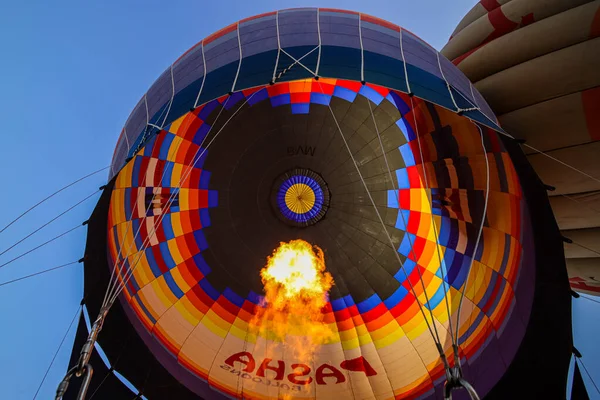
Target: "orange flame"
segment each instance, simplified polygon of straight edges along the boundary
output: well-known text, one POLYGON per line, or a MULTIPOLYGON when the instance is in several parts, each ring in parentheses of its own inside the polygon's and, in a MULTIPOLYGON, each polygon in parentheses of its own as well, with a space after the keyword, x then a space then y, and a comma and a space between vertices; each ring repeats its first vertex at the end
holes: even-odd
POLYGON ((334 333, 324 321, 322 309, 328 302, 328 292, 334 283, 331 274, 325 271, 324 252, 317 246, 313 246, 304 240, 298 239, 280 245, 267 260, 267 265, 260 272, 265 292, 265 301, 251 322, 251 327, 270 340, 283 342, 285 347, 293 351, 294 358, 301 362, 308 362, 318 347, 330 339, 334 333))

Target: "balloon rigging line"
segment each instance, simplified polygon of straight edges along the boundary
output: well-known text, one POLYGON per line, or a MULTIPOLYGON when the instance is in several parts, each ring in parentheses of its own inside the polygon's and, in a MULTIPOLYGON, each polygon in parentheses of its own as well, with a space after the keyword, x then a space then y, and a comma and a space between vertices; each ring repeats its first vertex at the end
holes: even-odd
POLYGON ((458 342, 459 334, 459 328, 460 314, 462 309, 463 301, 465 296, 464 292, 468 284, 473 266, 477 253, 485 222, 489 200, 490 182, 490 170, 488 157, 484 139, 483 131, 479 125, 475 123, 472 123, 479 129, 484 158, 486 163, 486 180, 485 201, 478 233, 477 237, 466 278, 464 283, 459 290, 460 296, 457 314, 456 334, 455 335, 458 342))
MULTIPOLYGON (((433 210, 432 192, 429 183, 426 166, 424 160, 417 119, 416 118, 416 111, 412 95, 410 98, 414 124, 416 132, 415 133, 417 140, 425 184, 425 189, 429 191, 429 195, 426 196, 430 207, 434 235, 439 264, 442 277, 442 284, 446 294, 450 292, 450 284, 446 280, 446 276, 445 267, 442 261, 442 257, 441 255, 437 224, 434 217, 433 210)), ((454 338, 452 330, 452 324, 451 309, 448 300, 448 296, 444 295, 449 321, 449 328, 452 344, 458 346, 458 337, 454 338)), ((400 205, 399 199, 397 204, 400 205)), ((405 226, 408 227, 408 226, 405 222, 405 226)), ((457 318, 457 325, 459 322, 457 318)))
POLYGON ((464 112, 475 111, 481 111, 479 107, 478 106, 474 106, 470 108, 464 109, 458 106, 457 102, 456 101, 452 92, 450 83, 448 82, 446 78, 441 65, 440 56, 439 52, 436 51, 437 59, 440 72, 446 84, 447 89, 453 104, 456 108, 455 112, 460 112, 460 113, 464 112))
MULTIPOLYGON (((111 290, 111 286, 116 286, 119 278, 115 278, 115 272, 117 268, 122 269, 126 260, 125 256, 121 266, 116 265, 112 269, 104 299, 103 300, 102 305, 105 306, 109 297, 109 291, 111 290)), ((130 226, 132 226, 133 222, 126 225, 126 230, 120 245, 119 247, 119 251, 116 258, 117 261, 116 264, 120 263, 120 259, 126 238, 129 231, 130 226)), ((131 251, 133 243, 134 243, 140 232, 142 227, 141 223, 136 233, 134 234, 133 241, 127 250, 127 254, 131 251)), ((137 208, 138 208, 139 201, 136 200, 130 215, 129 221, 132 221, 137 208)), ((182 144, 184 139, 180 138, 180 140, 176 144, 172 153, 176 154, 182 144)), ((168 169, 164 168, 159 183, 163 181, 168 169)), ((146 180, 149 172, 149 168, 146 168, 144 175, 144 183, 146 180)), ((137 195, 139 196, 140 191, 144 193, 144 188, 137 188, 137 195)), ((177 193, 175 189, 171 195, 170 193, 169 200, 177 193)), ((179 183, 181 186, 181 179, 179 183)), ((205 142, 203 141, 200 146, 205 142)), ((159 131, 157 134, 161 133, 159 131)), ((193 166, 196 161, 194 161, 193 166)), ((167 208, 171 205, 169 204, 167 208)), ((159 127, 156 128, 160 129, 159 127)))
MULTIPOLYGON (((396 188, 391 170, 383 144, 373 111, 370 100, 365 98, 368 104, 371 116, 375 129, 383 156, 389 177, 394 193, 395 193, 398 206, 398 211, 403 223, 405 229, 408 229, 408 224, 400 207, 400 198, 399 189, 396 188)), ((435 225, 434 226, 434 232, 436 232, 436 245, 440 267, 442 270, 442 284, 446 293, 449 292, 445 285, 442 261, 439 250, 439 243, 435 225)), ((452 333, 451 311, 448 302, 447 296, 444 296, 449 319, 449 332, 452 339, 452 343, 454 344, 452 333)), ((407 231, 407 236, 415 262, 417 270, 418 268, 418 264, 413 242, 410 236, 410 232, 407 231)), ((433 219, 433 206, 430 204, 432 220, 435 223, 433 219)), ((428 189, 427 178, 426 180, 426 189, 428 189)), ((414 114, 414 103, 413 105, 413 116, 414 114)), ((421 154, 421 159, 423 163, 423 158, 421 154)), ((423 169, 425 172, 425 167, 423 164, 423 169)), ((416 123, 416 117, 415 119, 415 125, 416 123)))
POLYGON ((11 280, 4 282, 0 283, 0 286, 8 285, 9 284, 29 278, 35 276, 59 269, 75 264, 79 263, 79 261, 75 261, 68 263, 64 264, 44 270, 35 273, 11 280))
POLYGON ((597 251, 593 249, 583 245, 577 242, 573 241, 572 240, 572 244, 574 244, 580 247, 596 254, 600 256, 600 252, 597 251))
POLYGON ((202 93, 206 77, 206 72, 207 72, 205 56, 204 45, 204 39, 202 39, 201 44, 201 50, 203 66, 203 76, 201 85, 198 94, 194 103, 193 109, 195 109, 198 105, 199 100, 202 93))
POLYGON ((584 295, 583 293, 580 297, 580 298, 584 298, 590 301, 600 304, 600 301, 596 300, 584 295))
MULTIPOLYGON (((343 141, 355 166, 355 167, 375 211, 397 259, 406 276, 408 277, 404 264, 400 258, 396 250, 393 241, 390 236, 386 226, 376 206, 371 194, 353 155, 330 104, 328 104, 329 109, 343 141)), ((429 297, 425 290, 425 286, 421 276, 421 274, 417 266, 417 272, 419 273, 420 279, 424 289, 424 293, 432 318, 432 324, 430 325, 429 321, 423 309, 423 306, 419 300, 415 289, 409 279, 407 280, 415 298, 415 299, 424 318, 431 335, 439 350, 441 344, 435 323, 433 319, 433 311, 430 306, 429 297), (433 325, 433 329, 432 331, 431 325, 433 325)), ((318 82, 322 93, 325 93, 320 82, 318 82)))
MULTIPOLYGON (((137 190, 136 201, 131 211, 129 220, 132 223, 127 223, 125 233, 123 236, 116 259, 116 264, 118 264, 123 250, 125 241, 130 228, 133 224, 133 217, 137 209, 140 202, 137 198, 140 196, 140 192, 145 193, 145 188, 139 188, 138 186, 137 190)), ((112 268, 111 274, 102 304, 105 305, 110 287, 113 285, 113 280, 118 280, 115 276, 115 272, 117 267, 115 264, 115 268, 112 268)), ((177 154, 178 151, 184 139, 181 138, 174 146, 173 154, 177 154)), ((134 234, 133 243, 141 231, 142 224, 140 224, 136 233, 134 234)), ((144 175, 143 182, 146 182, 150 168, 146 168, 144 175)), ((168 168, 164 168, 159 182, 162 182, 165 176, 168 168)), ((131 243, 127 251, 128 253, 131 249, 132 244, 131 243)), ((125 257, 124 256, 123 265, 125 261, 125 257)))
MULTIPOLYGON (((115 290, 110 298, 110 304, 114 303, 119 294, 124 290, 125 286, 129 281, 133 275, 133 273, 142 256, 145 249, 149 246, 150 240, 155 233, 158 227, 166 214, 164 211, 170 207, 175 198, 175 191, 174 191, 164 209, 161 209, 158 222, 154 221, 152 230, 143 245, 143 250, 138 252, 139 256, 132 267, 126 274, 122 284, 119 288, 115 290)), ((196 162, 202 158, 208 149, 219 135, 243 107, 247 103, 251 100, 254 95, 261 90, 257 90, 241 104, 209 142, 206 147, 207 148, 202 149, 202 145, 206 140, 210 134, 210 130, 204 138, 202 143, 198 148, 194 156, 192 164, 188 167, 186 173, 179 182, 176 188, 177 190, 191 172, 196 162), (198 156, 201 149, 202 151, 198 156)), ((229 96, 219 112, 220 115, 231 96, 229 96)), ((214 127, 215 123, 210 128, 214 127)))
POLYGON ((400 44, 400 49, 403 63, 404 71, 405 78, 407 87, 407 92, 412 98, 412 91, 411 91, 409 79, 408 80, 407 66, 403 49, 403 39, 402 41, 403 35, 403 30, 404 29, 400 28, 399 38, 400 44))
MULTIPOLYGON (((119 280, 121 280, 123 289, 128 282, 143 253, 149 245, 158 225, 164 217, 164 212, 171 206, 174 201, 177 191, 185 181, 196 163, 202 156, 204 152, 198 158, 197 155, 224 108, 230 98, 230 96, 222 107, 215 121, 209 130, 195 153, 191 163, 187 168, 185 172, 181 175, 177 185, 170 194, 166 204, 160 211, 158 218, 159 222, 153 221, 153 229, 142 243, 142 247, 133 258, 137 258, 134 263, 134 265, 124 272, 122 276, 115 276, 114 281, 110 283, 105 294, 105 300, 102 304, 105 306, 112 304, 116 299, 118 295, 113 293, 121 293, 117 288, 119 285, 119 280)), ((137 231, 127 250, 127 255, 131 251, 134 243, 141 230, 143 223, 141 223, 137 231)), ((126 257, 119 266, 119 261, 117 257, 117 264, 113 269, 113 273, 118 269, 120 274, 125 265, 126 257)), ((167 171, 164 169, 163 174, 167 171)), ((124 244, 125 237, 122 243, 124 244)))
POLYGON ((0 256, 1 256, 13 248, 27 239, 65 214, 84 202, 99 192, 100 192, 100 188, 78 202, 55 217, 45 223, 12 245, 1 252, 0 251, 0 256))
POLYGON ((593 378, 587 369, 581 358, 577 357, 576 356, 576 361, 577 363, 577 359, 585 371, 593 385, 598 393, 600 393, 600 390, 596 384, 593 378))
POLYGON ((600 179, 593 176, 583 171, 564 162, 559 159, 552 156, 543 151, 537 149, 525 143, 522 144, 522 145, 531 149, 567 167, 578 173, 591 179, 598 183, 600 183, 600 179))
POLYGON ((589 205, 582 201, 576 199, 576 198, 569 195, 563 194, 559 194, 562 196, 572 201, 582 205, 587 208, 597 213, 600 213, 600 209, 597 209, 589 205))
POLYGON ((44 246, 77 229, 83 226, 84 225, 80 224, 64 232, 45 242, 37 246, 6 262, 0 265, 0 269, 1 268, 7 265, 40 248, 44 246))
POLYGON ((107 169, 111 166, 107 166, 102 168, 80 178, 59 189, 53 193, 41 200, 14 219, 1 229, 0 232, 1 233, 24 216, 37 207, 43 203, 66 189, 83 180, 107 169))
POLYGON ((45 373, 34 395, 33 400, 36 399, 43 384, 54 362, 60 351, 66 338, 72 327, 74 322, 81 311, 83 305, 79 305, 76 312, 71 321, 64 335, 61 340, 57 349, 53 356, 49 365, 45 372, 45 373))

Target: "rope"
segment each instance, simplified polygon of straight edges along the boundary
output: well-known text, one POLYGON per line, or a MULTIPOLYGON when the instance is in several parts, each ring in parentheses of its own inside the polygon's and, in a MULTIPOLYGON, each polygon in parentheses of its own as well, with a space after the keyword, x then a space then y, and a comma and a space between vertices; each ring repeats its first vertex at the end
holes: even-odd
POLYGON ((359 36, 361 52, 361 82, 365 83, 364 72, 364 49, 362 37, 362 15, 363 14, 359 13, 359 19, 358 23, 359 29, 359 36))
POLYGON ((40 248, 52 242, 82 226, 84 226, 80 224, 64 232, 45 242, 35 247, 8 261, 3 264, 0 265, 0 269, 1 268, 7 265, 40 248))
POLYGON ((80 178, 61 188, 43 199, 28 209, 6 225, 0 231, 1 234, 4 231, 9 227, 31 211, 40 205, 56 195, 61 192, 77 183, 98 173, 110 168, 110 166, 105 166, 107 167, 102 168, 80 178))
POLYGON ((237 82, 241 67, 242 63, 242 57, 243 59, 242 52, 241 40, 240 36, 239 21, 237 23, 237 33, 239 52, 239 61, 237 71, 232 85, 231 92, 235 92, 235 87, 237 82))
POLYGON ((0 251, 0 256, 1 256, 10 250, 30 237, 59 218, 63 215, 70 211, 99 192, 101 190, 96 190, 91 194, 87 196, 69 208, 50 220, 15 243, 1 252, 0 251))
POLYGON ((461 287, 459 291, 459 295, 460 299, 457 314, 456 334, 457 342, 459 337, 460 315, 464 298, 464 292, 468 284, 471 272, 479 245, 485 221, 489 199, 490 183, 490 173, 489 162, 485 145, 483 132, 480 126, 474 123, 479 130, 481 138, 482 148, 483 148, 486 165, 486 187, 484 209, 483 209, 481 221, 477 237, 467 275, 465 282, 461 287))
POLYGON ((130 145, 126 130, 125 126, 123 129, 123 135, 125 138, 125 139, 127 146, 127 153, 129 153, 130 147, 130 145))
POLYGON ((172 96, 169 102, 169 105, 166 113, 160 128, 158 129, 162 130, 165 124, 171 109, 173 102, 175 94, 175 88, 173 72, 173 65, 171 64, 170 68, 170 72, 172 87, 172 96))
MULTIPOLYGON (((331 106, 328 104, 329 109, 343 141, 355 166, 358 174, 384 231, 399 263, 406 276, 408 276, 403 263, 399 256, 397 251, 395 251, 395 246, 390 236, 386 226, 377 207, 365 181, 343 133, 331 106)), ((431 335, 439 350, 441 347, 441 343, 433 317, 433 313, 430 306, 429 297, 424 289, 424 293, 432 318, 432 323, 430 324, 422 305, 411 282, 407 280, 426 323, 431 335), (431 325, 433 325, 433 329, 432 331, 431 325)), ((420 272, 417 268, 423 287, 425 287, 420 272)), ((320 82, 318 82, 322 93, 325 93, 320 82)))
POLYGON ((404 69, 404 71, 408 94, 412 96, 412 91, 410 87, 410 83, 408 77, 407 69, 407 65, 403 49, 403 39, 402 41, 403 35, 403 30, 404 29, 400 28, 400 47, 401 53, 404 69))
POLYGON ((600 179, 595 177, 572 166, 544 152, 525 143, 523 143, 523 146, 527 147, 563 165, 579 173, 580 174, 585 176, 600 184, 600 179))
POLYGON ((68 266, 79 263, 79 261, 74 261, 69 263, 60 265, 55 267, 44 270, 28 275, 8 281, 0 283, 0 286, 8 285, 9 284, 29 278, 35 276, 39 275, 68 266))
MULTIPOLYGON (((439 247, 440 247, 438 233, 438 228, 433 213, 433 202, 427 195, 431 213, 431 218, 433 227, 436 246, 436 252, 438 256, 438 259, 442 276, 442 283, 445 293, 449 293, 450 289, 447 285, 445 272, 439 247)), ((430 190, 429 182, 424 160, 416 116, 416 111, 413 98, 410 97, 411 104, 415 129, 421 162, 425 183, 425 189, 430 190)), ((458 337, 455 338, 452 332, 452 326, 451 309, 449 305, 447 296, 445 296, 445 302, 448 313, 449 327, 452 344, 458 346, 458 337)), ((459 322, 457 319, 457 325, 459 322)))
POLYGON ((583 245, 577 242, 573 241, 572 240, 572 244, 574 244, 580 247, 596 254, 600 256, 600 252, 597 251, 593 249, 583 245))
POLYGON ((83 306, 79 305, 76 312, 71 321, 64 335, 61 340, 57 349, 53 356, 49 365, 45 372, 45 373, 37 389, 33 398, 34 400, 36 399, 43 384, 62 346, 68 335, 75 320, 80 313, 83 306))
MULTIPOLYGON (((109 296, 109 302, 105 305, 111 305, 116 299, 120 293, 124 290, 125 286, 131 278, 135 269, 145 250, 148 246, 151 238, 162 221, 165 215, 162 208, 158 222, 154 222, 152 230, 142 245, 142 250, 138 252, 139 258, 138 256, 133 266, 126 274, 124 278, 121 278, 124 283, 109 296)), ((192 170, 191 166, 195 165, 196 161, 202 157, 214 141, 218 136, 241 109, 257 92, 254 92, 249 98, 244 101, 219 130, 207 145, 205 149, 201 147, 210 134, 210 129, 194 156, 194 160, 188 168, 184 177, 181 178, 176 188, 177 189, 188 177, 192 170), (198 157, 198 153, 202 149, 202 152, 198 157)), ((170 197, 165 208, 165 210, 169 208, 174 200, 175 191, 170 197)), ((225 107, 225 103, 219 113, 215 122, 211 128, 215 126, 217 120, 225 107)), ((230 97, 226 100, 229 101, 230 97)))
POLYGON ((589 372, 585 366, 585 365, 581 359, 581 358, 576 357, 576 361, 579 360, 579 362, 583 368, 590 379, 590 380, 598 393, 600 393, 600 389, 599 388, 596 384, 594 380, 589 372))
POLYGON ((436 52, 437 59, 440 72, 445 82, 453 104, 455 106, 456 110, 454 110, 458 113, 461 113, 471 111, 475 111, 480 110, 479 107, 473 107, 464 109, 459 107, 455 99, 451 89, 452 89, 450 84, 447 80, 443 71, 441 64, 439 52, 436 52))
POLYGON ((201 94, 202 93, 205 81, 207 72, 206 68, 206 64, 204 48, 204 38, 201 43, 201 50, 203 65, 203 77, 199 92, 194 103, 194 110, 198 105, 198 104, 201 94))
POLYGON ((600 304, 600 301, 593 299, 589 297, 585 296, 585 294, 581 294, 580 298, 584 298, 590 301, 600 304))
POLYGON ((280 37, 279 28, 279 11, 276 11, 276 25, 277 41, 278 49, 275 66, 274 67, 272 79, 273 84, 276 80, 276 74, 279 62, 281 49, 280 37))
POLYGON ((319 50, 318 52, 317 63, 315 73, 316 76, 318 76, 319 68, 320 67, 321 53, 322 49, 321 48, 322 43, 320 25, 320 10, 321 9, 317 8, 317 20, 318 40, 319 40, 318 45, 319 50))

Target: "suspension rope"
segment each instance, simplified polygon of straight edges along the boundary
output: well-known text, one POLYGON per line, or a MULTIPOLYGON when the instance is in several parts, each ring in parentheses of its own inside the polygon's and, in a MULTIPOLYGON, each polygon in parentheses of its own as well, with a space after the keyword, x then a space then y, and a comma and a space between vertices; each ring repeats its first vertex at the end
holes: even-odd
MULTIPOLYGON (((442 283, 445 293, 449 293, 450 289, 449 284, 446 280, 446 274, 441 255, 437 224, 434 217, 433 210, 433 203, 429 195, 431 195, 431 189, 429 185, 427 170, 425 164, 420 136, 413 97, 411 96, 410 98, 417 141, 425 183, 425 190, 430 192, 427 198, 431 212, 431 216, 436 246, 436 252, 438 256, 438 260, 442 277, 442 283)), ((453 334, 452 324, 451 309, 448 300, 448 296, 444 296, 447 310, 448 311, 449 327, 450 335, 455 355, 455 357, 458 349, 458 337, 455 338, 453 334)))
POLYGON ((242 55, 242 50, 240 32, 239 20, 237 23, 237 35, 239 51, 239 61, 237 71, 232 85, 231 92, 235 92, 235 87, 238 79, 242 63, 243 56, 242 55))
POLYGON ((412 97, 413 94, 411 89, 407 71, 407 65, 403 49, 403 30, 404 29, 400 28, 400 36, 399 34, 400 48, 401 53, 404 69, 404 73, 407 87, 407 91, 408 95, 412 97))
POLYGON ((175 94, 175 86, 173 72, 173 64, 171 64, 170 69, 170 73, 172 88, 172 94, 171 98, 169 102, 168 108, 163 120, 159 129, 162 130, 168 118, 173 102, 175 94))
POLYGON ((9 284, 29 278, 35 276, 47 273, 48 272, 63 268, 67 266, 68 266, 79 263, 83 261, 83 259, 79 261, 75 261, 68 263, 64 264, 44 270, 34 273, 25 276, 0 283, 0 286, 8 285, 9 284))
POLYGON ((600 393, 600 389, 599 388, 596 384, 593 378, 587 369, 583 361, 580 357, 575 357, 576 361, 578 360, 581 365, 585 371, 593 385, 598 393, 600 393))
POLYGON ((279 26, 279 11, 276 11, 276 23, 277 43, 278 49, 277 53, 276 62, 274 67, 272 79, 271 83, 274 84, 277 78, 276 75, 280 57, 281 49, 280 37, 279 26))
POLYGON ((111 167, 107 166, 102 168, 80 178, 59 189, 53 193, 41 200, 14 219, 1 229, 0 232, 1 233, 24 216, 37 207, 59 193, 81 181, 105 170, 111 167))
POLYGON ((204 85, 206 78, 207 73, 206 69, 207 69, 205 57, 204 46, 204 38, 201 42, 201 50, 203 65, 203 77, 201 85, 198 94, 194 103, 193 109, 197 108, 198 107, 198 103, 203 90, 204 85))
POLYGON ((554 157, 545 152, 531 146, 525 143, 522 144, 522 145, 531 149, 567 167, 577 172, 582 175, 587 177, 598 183, 600 183, 600 178, 595 177, 585 172, 562 161, 561 160, 554 157))
POLYGON ((363 14, 359 13, 358 18, 359 19, 358 23, 359 33, 359 37, 361 53, 361 81, 364 85, 365 80, 364 73, 364 49, 362 35, 362 15, 363 14))
POLYGON ((315 76, 318 77, 319 70, 321 57, 322 47, 322 42, 320 26, 320 10, 321 9, 317 8, 317 20, 318 40, 318 50, 317 63, 315 71, 315 76))
POLYGON ((574 241, 573 242, 570 238, 569 240, 571 240, 571 243, 576 245, 584 249, 594 253, 600 256, 600 252, 595 250, 591 248, 574 241))
POLYGON ((72 319, 55 352, 47 369, 46 370, 44 375, 34 395, 33 400, 36 399, 51 368, 62 347, 64 342, 70 331, 76 319, 80 314, 82 309, 81 303, 78 307, 76 312, 72 319))
POLYGON ((0 265, 0 269, 7 265, 15 261, 36 250, 56 240, 77 229, 85 225, 81 224, 80 224, 64 232, 45 242, 31 249, 12 259, 0 265))
MULTIPOLYGON (((165 215, 162 208, 158 221, 153 223, 153 227, 146 240, 142 250, 138 252, 138 256, 133 267, 125 275, 125 279, 123 279, 123 283, 118 289, 114 290, 112 295, 109 298, 108 308, 114 302, 120 293, 124 290, 125 286, 131 278, 135 269, 145 250, 148 246, 151 238, 162 221, 165 215)), ((242 108, 258 91, 256 91, 240 105, 240 106, 230 117, 210 141, 204 149, 201 146, 207 139, 210 133, 210 129, 202 143, 199 147, 194 157, 194 160, 201 158, 219 135, 242 108), (202 149, 202 152, 198 157, 198 153, 202 149)), ((195 160, 188 168, 184 177, 180 181, 176 189, 186 180, 192 170, 191 166, 195 165, 195 160)), ((175 191, 170 197, 164 210, 168 209, 174 200, 175 191)), ((219 116, 225 107, 225 103, 219 113, 219 116)), ((230 98, 232 97, 228 97, 227 102, 230 98)))
POLYGON ((479 107, 462 108, 458 106, 458 105, 456 101, 452 92, 452 88, 450 84, 446 78, 441 65, 440 56, 439 52, 436 52, 437 60, 440 72, 446 84, 446 86, 453 104, 456 109, 455 112, 460 113, 472 111, 480 111, 479 107))
POLYGON ((102 190, 98 189, 78 202, 55 217, 45 223, 30 233, 26 236, 22 238, 1 252, 0 251, 0 256, 4 255, 7 252, 33 235, 59 218, 73 209, 101 191, 102 190))
MULTIPOLYGON (((354 164, 358 174, 379 220, 397 259, 406 276, 408 277, 404 264, 399 256, 392 239, 371 194, 354 157, 337 119, 330 104, 328 104, 329 109, 335 123, 342 139, 354 164)), ((428 307, 432 317, 432 322, 430 323, 423 309, 423 306, 419 300, 415 290, 411 282, 407 279, 416 301, 425 320, 428 328, 438 350, 443 354, 444 354, 443 350, 435 322, 433 316, 433 312, 431 308, 428 295, 425 289, 424 293, 428 307)), ((420 272, 416 266, 420 279, 424 287, 425 288, 420 272)), ((320 82, 318 82, 319 85, 323 94, 325 93, 320 82)), ((446 360, 444 356, 442 360, 446 360)))

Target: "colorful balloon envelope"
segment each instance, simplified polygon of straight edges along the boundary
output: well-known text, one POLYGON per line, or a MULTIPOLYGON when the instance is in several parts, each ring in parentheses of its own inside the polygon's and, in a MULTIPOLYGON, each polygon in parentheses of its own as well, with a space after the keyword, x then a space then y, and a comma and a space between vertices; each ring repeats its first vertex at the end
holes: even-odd
POLYGON ((231 25, 197 43, 162 74, 132 112, 119 139, 112 162, 112 180, 99 207, 102 225, 93 224, 89 235, 103 235, 108 269, 123 290, 119 300, 131 325, 163 372, 180 382, 186 393, 208 398, 290 399, 369 398, 439 398, 446 376, 440 348, 454 366, 454 340, 465 375, 483 397, 505 374, 524 338, 532 308, 536 283, 536 256, 531 215, 522 180, 493 112, 459 69, 415 35, 391 23, 360 13, 322 8, 285 10, 255 16, 231 25), (277 317, 258 319, 270 307, 263 270, 279 246, 300 239, 310 243, 322 272, 332 275, 317 320, 328 332, 318 337, 305 325, 288 323, 298 315, 285 306, 277 317), (282 334, 276 323, 280 317, 287 321, 282 334), (313 345, 291 346, 292 340, 313 345))

